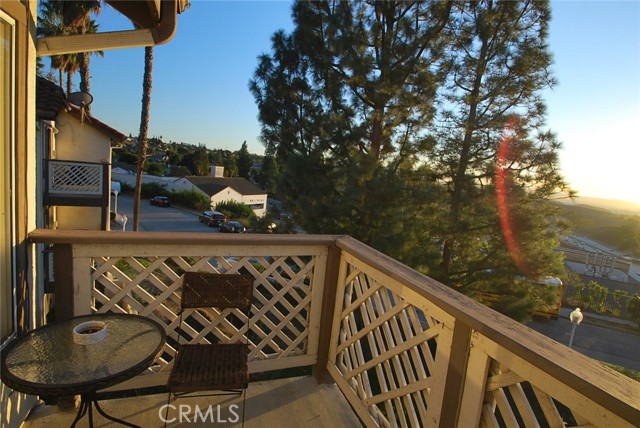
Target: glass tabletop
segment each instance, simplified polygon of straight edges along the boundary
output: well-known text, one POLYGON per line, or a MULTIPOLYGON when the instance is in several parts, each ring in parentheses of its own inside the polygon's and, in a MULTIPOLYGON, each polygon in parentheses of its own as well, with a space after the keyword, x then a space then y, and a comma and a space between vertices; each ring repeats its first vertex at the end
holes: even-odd
POLYGON ((63 391, 69 394, 77 394, 103 388, 120 382, 144 370, 162 350, 165 340, 165 330, 156 322, 143 316, 124 314, 95 314, 76 318, 66 321, 53 323, 30 332, 8 345, 2 356, 2 377, 8 385, 21 392, 44 394, 63 391), (75 343, 72 330, 79 324, 88 321, 101 321, 106 323, 106 336, 100 342, 84 345, 75 343))

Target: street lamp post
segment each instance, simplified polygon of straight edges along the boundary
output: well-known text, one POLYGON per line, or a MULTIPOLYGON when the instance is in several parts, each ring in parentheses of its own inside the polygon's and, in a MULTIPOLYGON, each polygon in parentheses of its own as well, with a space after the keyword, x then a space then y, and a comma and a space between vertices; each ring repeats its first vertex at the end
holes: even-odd
POLYGON ((115 190, 111 192, 114 193, 114 211, 117 217, 118 209, 118 192, 119 191, 115 190))
POLYGON ((570 313, 569 317, 572 325, 572 329, 569 344, 569 348, 573 347, 572 346, 573 341, 576 328, 582 321, 583 319, 583 315, 580 308, 576 308, 575 310, 570 313))

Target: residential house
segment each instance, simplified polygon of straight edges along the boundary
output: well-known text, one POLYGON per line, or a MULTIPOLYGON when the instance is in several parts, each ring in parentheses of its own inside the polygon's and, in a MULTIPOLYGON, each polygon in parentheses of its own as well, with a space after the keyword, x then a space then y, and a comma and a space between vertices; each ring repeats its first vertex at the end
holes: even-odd
POLYGON ((212 208, 221 202, 232 201, 248 205, 258 217, 266 215, 267 193, 257 186, 244 178, 236 177, 219 177, 189 176, 175 181, 171 186, 172 189, 191 190, 196 190, 201 192, 210 198, 212 208))
POLYGON ((62 88, 42 77, 37 77, 37 128, 36 133, 38 158, 44 159, 44 163, 38 164, 45 169, 37 178, 44 198, 42 209, 36 210, 43 215, 42 223, 38 222, 40 227, 67 229, 80 229, 109 230, 110 199, 109 194, 111 175, 110 161, 112 147, 121 145, 128 140, 126 136, 94 117, 87 115, 81 108, 68 104, 62 88))

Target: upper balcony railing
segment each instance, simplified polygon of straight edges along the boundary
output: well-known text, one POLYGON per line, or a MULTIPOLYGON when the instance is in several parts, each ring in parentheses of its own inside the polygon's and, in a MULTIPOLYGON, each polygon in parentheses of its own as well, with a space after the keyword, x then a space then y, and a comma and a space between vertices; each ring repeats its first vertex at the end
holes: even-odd
MULTIPOLYGON (((313 366, 316 379, 335 382, 365 425, 375 427, 586 427, 634 427, 640 422, 640 384, 494 311, 348 237, 304 235, 241 235, 37 230, 31 234, 31 242, 53 244, 56 282, 56 315, 62 318, 96 311, 135 312, 165 324, 168 340, 159 362, 146 373, 121 386, 127 388, 165 384, 176 345, 181 276, 186 270, 226 273, 249 273, 255 277, 255 295, 249 339, 251 344, 250 369, 253 373, 302 366, 313 366)), ((186 324, 191 342, 234 341, 241 333, 233 311, 220 311, 191 312, 186 324)))
POLYGON ((109 164, 55 159, 44 159, 45 174, 43 200, 44 206, 74 206, 101 207, 101 221, 102 229, 105 230, 109 219, 109 201, 110 195, 109 164))

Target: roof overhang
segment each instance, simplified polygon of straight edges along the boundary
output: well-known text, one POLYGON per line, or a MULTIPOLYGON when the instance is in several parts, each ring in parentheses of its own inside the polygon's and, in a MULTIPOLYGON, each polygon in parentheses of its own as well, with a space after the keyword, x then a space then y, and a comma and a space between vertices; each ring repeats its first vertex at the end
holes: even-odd
POLYGON ((83 52, 159 45, 168 42, 174 36, 177 26, 177 14, 181 13, 189 4, 188 0, 106 0, 106 2, 129 18, 138 28, 131 30, 62 36, 51 36, 36 39, 37 56, 44 56, 83 52))

